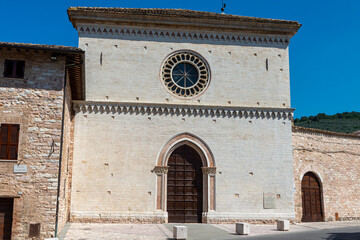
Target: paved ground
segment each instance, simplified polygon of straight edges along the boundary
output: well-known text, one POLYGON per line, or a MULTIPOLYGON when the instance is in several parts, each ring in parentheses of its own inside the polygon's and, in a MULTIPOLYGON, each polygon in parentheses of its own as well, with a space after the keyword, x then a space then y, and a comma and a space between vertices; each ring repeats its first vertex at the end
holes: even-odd
POLYGON ((360 226, 354 227, 355 226, 351 227, 339 228, 327 229, 315 230, 305 231, 291 232, 279 234, 267 235, 263 235, 255 236, 251 237, 239 238, 239 240, 326 240, 360 240, 360 226))
MULTIPOLYGON (((256 240, 269 239, 278 240, 282 239, 301 240, 323 239, 332 240, 360 240, 360 221, 353 221, 349 222, 338 222, 316 223, 303 223, 290 226, 290 232, 278 232, 275 225, 251 225, 251 236, 240 236, 235 234, 235 224, 180 224, 188 226, 188 240, 230 240, 234 239, 245 240, 256 240)), ((97 240, 101 239, 114 240, 122 239, 131 240, 161 240, 172 239, 172 227, 179 224, 96 224, 72 223, 67 225, 59 237, 63 240, 97 240)))

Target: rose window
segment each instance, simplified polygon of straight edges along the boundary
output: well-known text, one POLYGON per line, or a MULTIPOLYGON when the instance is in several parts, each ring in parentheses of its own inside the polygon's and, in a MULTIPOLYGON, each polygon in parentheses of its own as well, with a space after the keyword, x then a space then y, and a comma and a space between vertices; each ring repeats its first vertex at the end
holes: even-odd
POLYGON ((171 93, 177 96, 185 98, 190 98, 198 95, 204 91, 207 87, 209 83, 210 74, 208 65, 204 59, 198 55, 192 52, 188 51, 180 51, 182 52, 177 52, 169 56, 165 62, 162 68, 162 79, 165 86, 171 93))

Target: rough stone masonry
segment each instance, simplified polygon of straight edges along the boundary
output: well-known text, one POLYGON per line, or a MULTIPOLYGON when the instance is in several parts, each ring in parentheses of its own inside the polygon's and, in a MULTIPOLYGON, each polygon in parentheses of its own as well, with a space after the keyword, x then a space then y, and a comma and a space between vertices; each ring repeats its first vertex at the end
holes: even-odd
POLYGON ((294 176, 295 192, 295 221, 301 221, 302 213, 302 203, 301 180, 305 173, 312 172, 319 178, 322 192, 322 209, 324 213, 324 221, 345 220, 360 220, 360 136, 353 134, 345 134, 305 128, 299 127, 293 127, 293 146, 294 176))
POLYGON ((57 202, 61 137, 63 137, 63 173, 61 183, 58 213, 59 229, 67 220, 66 214, 68 206, 65 199, 67 199, 66 172, 69 157, 71 118, 71 103, 70 84, 67 85, 65 107, 64 100, 65 66, 67 59, 67 54, 82 54, 82 50, 74 48, 59 49, 53 46, 0 43, 0 73, 5 72, 4 60, 25 61, 24 76, 19 78, 7 77, 0 75, 0 124, 20 124, 17 160, 0 159, 0 198, 8 198, 13 199, 12 232, 12 239, 26 239, 32 236, 36 239, 41 239, 55 235, 55 227, 57 202), (64 119, 64 134, 62 135, 62 123, 64 119), (26 168, 22 171, 15 170, 20 167, 26 168))

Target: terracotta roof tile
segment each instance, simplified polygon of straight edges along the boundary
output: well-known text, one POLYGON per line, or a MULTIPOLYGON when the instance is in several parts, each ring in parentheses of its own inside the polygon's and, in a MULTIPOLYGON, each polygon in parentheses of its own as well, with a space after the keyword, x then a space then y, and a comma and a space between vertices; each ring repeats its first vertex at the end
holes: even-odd
POLYGON ((67 12, 78 12, 101 13, 113 13, 137 15, 159 16, 176 17, 191 18, 210 19, 214 19, 245 22, 270 23, 295 24, 300 26, 302 25, 295 21, 282 20, 261 18, 253 17, 239 16, 237 15, 223 14, 208 12, 190 10, 180 9, 170 9, 148 8, 150 9, 142 8, 113 8, 91 7, 70 7, 67 12))
POLYGON ((24 43, 4 42, 0 42, 0 47, 9 48, 27 49, 36 50, 52 51, 70 53, 81 53, 85 52, 81 49, 76 47, 63 46, 59 45, 52 45, 36 44, 24 43))
POLYGON ((292 128, 293 132, 305 132, 317 134, 331 135, 334 136, 349 137, 356 138, 360 138, 360 135, 355 132, 356 133, 346 133, 334 132, 325 130, 310 128, 297 126, 293 126, 292 128))

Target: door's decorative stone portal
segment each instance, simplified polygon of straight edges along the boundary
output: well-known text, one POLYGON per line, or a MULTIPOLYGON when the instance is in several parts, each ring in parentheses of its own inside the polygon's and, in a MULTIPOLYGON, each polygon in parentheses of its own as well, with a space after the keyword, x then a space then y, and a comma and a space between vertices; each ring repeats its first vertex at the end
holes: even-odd
MULTIPOLYGON (((174 204, 186 204, 182 211, 189 210, 188 215, 190 212, 190 204, 185 201, 181 200, 181 190, 184 198, 190 199, 191 196, 193 216, 193 222, 209 223, 209 220, 216 210, 216 204, 215 200, 216 196, 215 188, 216 180, 215 181, 216 173, 215 161, 211 151, 204 141, 192 134, 188 133, 182 133, 173 137, 164 145, 159 154, 157 164, 152 171, 156 176, 156 210, 163 213, 163 222, 174 222, 171 211, 179 211, 174 204), (181 181, 188 184, 188 186, 184 185, 184 189, 180 189, 181 181), (182 167, 183 174, 178 173, 182 167), (182 158, 186 160, 176 160, 182 158)), ((190 222, 189 218, 185 221, 185 214, 180 222, 190 222)))

